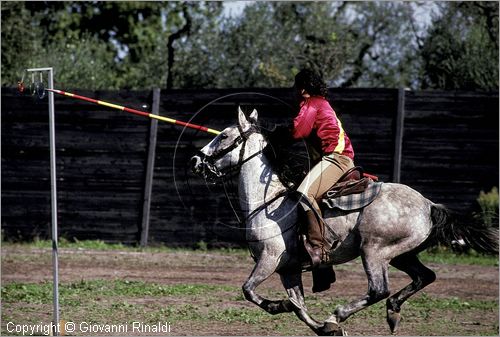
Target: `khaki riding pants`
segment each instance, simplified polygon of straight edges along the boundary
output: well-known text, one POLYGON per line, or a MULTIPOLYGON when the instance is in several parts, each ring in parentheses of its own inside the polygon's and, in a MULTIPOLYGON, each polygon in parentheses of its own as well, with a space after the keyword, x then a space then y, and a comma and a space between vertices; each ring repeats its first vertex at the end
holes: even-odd
MULTIPOLYGON (((325 156, 323 156, 320 162, 316 164, 306 176, 296 191, 300 192, 305 197, 318 213, 321 217, 321 213, 319 205, 317 201, 332 187, 345 172, 354 166, 353 162, 349 157, 335 153, 325 156)), ((306 211, 310 209, 310 207, 304 203, 301 203, 306 211)))

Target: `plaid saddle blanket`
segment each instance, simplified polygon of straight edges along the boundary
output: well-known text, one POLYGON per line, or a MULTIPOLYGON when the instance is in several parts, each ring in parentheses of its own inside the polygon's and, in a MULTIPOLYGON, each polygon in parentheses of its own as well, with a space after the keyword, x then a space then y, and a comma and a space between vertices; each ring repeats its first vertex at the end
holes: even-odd
POLYGON ((326 193, 326 197, 322 200, 322 204, 328 208, 335 209, 339 209, 345 211, 349 211, 363 208, 370 204, 377 196, 379 193, 381 188, 382 182, 371 182, 364 191, 360 193, 347 195, 335 198, 329 198, 329 192, 326 193))

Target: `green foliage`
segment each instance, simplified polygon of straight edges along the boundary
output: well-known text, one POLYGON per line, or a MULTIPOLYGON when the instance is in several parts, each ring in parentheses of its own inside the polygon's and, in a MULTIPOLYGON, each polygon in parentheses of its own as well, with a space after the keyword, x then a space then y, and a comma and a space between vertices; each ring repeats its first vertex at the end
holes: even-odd
MULTIPOLYGON (((63 305, 75 306, 79 305, 81 297, 85 297, 89 299, 103 296, 108 297, 118 297, 122 296, 133 297, 141 297, 148 296, 152 297, 169 296, 194 296, 217 291, 228 291, 235 292, 240 290, 236 287, 196 284, 185 284, 163 285, 148 282, 123 280, 96 280, 83 280, 76 282, 60 284, 60 298, 63 305)), ((52 302, 52 282, 46 282, 42 283, 10 283, 2 286, 1 291, 2 299, 4 303, 15 303, 20 302, 38 304, 46 304, 52 302)))
POLYGON ((231 307, 229 308, 222 308, 219 310, 210 311, 206 318, 210 320, 221 321, 221 322, 232 323, 239 322, 249 324, 258 324, 264 319, 268 318, 269 314, 262 310, 256 310, 253 308, 237 308, 231 307))
POLYGON ((165 86, 169 77, 174 88, 255 87, 290 87, 299 68, 309 67, 321 72, 331 86, 352 87, 397 87, 455 89, 498 89, 498 2, 445 2, 433 3, 435 17, 428 29, 418 28, 417 11, 429 4, 413 2, 247 2, 241 16, 227 17, 222 16, 223 2, 110 2, 80 1, 76 2, 1 2, 2 26, 2 85, 14 86, 21 77, 24 68, 54 66, 56 83, 62 88, 109 89, 146 89, 165 86))
POLYGON ((486 310, 498 310, 498 304, 496 301, 470 300, 464 300, 456 297, 438 298, 430 296, 423 292, 421 295, 413 298, 406 304, 407 310, 412 310, 423 311, 427 310, 431 307, 436 310, 447 310, 458 313, 464 310, 475 308, 486 310))
POLYGON ((498 2, 450 3, 444 5, 442 16, 435 19, 423 46, 421 53, 424 63, 424 87, 443 89, 480 89, 493 90, 498 88, 499 67, 498 40, 498 2))
MULTIPOLYGON (((30 67, 52 66, 56 70, 55 81, 65 87, 95 89, 139 88, 143 89, 162 85, 165 81, 167 72, 166 43, 168 37, 182 26, 185 21, 181 12, 182 2, 83 2, 2 2, 2 85, 13 86, 21 78, 23 69, 30 67)), ((211 15, 215 15, 220 12, 221 4, 188 3, 188 9, 195 22, 209 20, 211 15)))
POLYGON ((25 7, 23 2, 1 2, 1 18, 2 22, 1 39, 1 63, 2 85, 15 86, 22 76, 22 70, 31 66, 30 60, 34 51, 41 49, 40 38, 41 33, 39 29, 33 29, 31 22, 31 12, 25 7))
POLYGON ((196 249, 202 251, 206 251, 208 250, 208 246, 206 242, 204 241, 198 241, 200 242, 196 243, 196 249))
MULTIPOLYGON (((227 255, 239 258, 249 258, 249 254, 248 249, 242 248, 226 248, 208 249, 205 242, 200 241, 197 246, 197 250, 194 251, 188 248, 173 248, 164 246, 148 247, 145 248, 132 246, 127 246, 120 244, 106 243, 99 240, 87 240, 71 242, 63 238, 59 242, 59 249, 84 249, 104 251, 111 250, 116 250, 130 252, 156 252, 160 253, 183 252, 189 252, 195 254, 199 252, 203 254, 207 253, 227 255)), ((474 251, 469 252, 469 254, 457 254, 450 250, 444 247, 437 247, 418 254, 422 261, 427 262, 445 264, 460 264, 473 265, 498 266, 498 258, 494 256, 488 256, 480 254, 474 251)), ((47 249, 51 249, 51 241, 45 240, 38 240, 31 243, 24 243, 19 245, 37 248, 47 249)), ((12 243, 2 242, 2 246, 13 245, 12 243)), ((344 265, 340 265, 335 268, 344 268, 344 265)))
POLYGON ((23 283, 12 283, 1 287, 2 302, 13 302, 40 303, 50 303, 52 296, 52 288, 50 283, 41 284, 23 283))
POLYGON ((491 191, 487 193, 481 191, 477 201, 481 209, 481 213, 480 214, 482 219, 482 223, 488 226, 494 226, 498 227, 499 202, 499 192, 497 187, 493 187, 491 191))
MULTIPOLYGON (((126 245, 119 243, 108 243, 101 240, 84 240, 80 241, 75 239, 71 241, 61 236, 58 241, 58 245, 59 249, 97 250, 100 251, 109 251, 113 250, 131 252, 165 253, 180 252, 193 252, 193 249, 189 248, 170 247, 163 245, 153 245, 146 247, 142 247, 131 245, 126 245)), ((201 241, 195 245, 195 251, 208 252, 217 254, 228 255, 240 258, 245 258, 249 257, 248 249, 238 248, 223 248, 209 249, 207 242, 201 241)), ((50 249, 53 243, 49 240, 34 240, 33 242, 15 243, 6 241, 2 241, 2 246, 16 246, 31 247, 41 249, 50 249)))
POLYGON ((48 8, 37 9, 41 3, 8 2, 2 4, 2 85, 14 86, 17 81, 23 76, 23 69, 37 67, 46 67, 50 66, 54 68, 54 76, 57 82, 65 86, 81 88, 96 89, 112 88, 117 87, 114 81, 112 70, 115 66, 112 53, 105 42, 90 34, 66 29, 55 28, 53 23, 43 26, 47 19, 44 14, 51 13, 55 16, 47 15, 55 20, 60 19, 59 25, 70 25, 67 11, 61 10, 53 11, 57 8, 61 8, 61 4, 47 3, 48 8), (53 31, 54 35, 49 34, 53 31))
POLYGON ((344 71, 348 76, 337 81, 342 87, 414 87, 418 80, 415 76, 415 68, 419 66, 419 60, 414 57, 417 52, 417 46, 414 29, 415 21, 413 16, 417 5, 403 2, 351 2, 348 6, 355 14, 352 19, 346 19, 348 24, 347 31, 353 35, 349 47, 354 52, 347 61, 348 66, 344 71))
POLYGON ((314 2, 310 3, 274 2, 257 2, 245 7, 241 18, 226 18, 221 20, 220 27, 213 26, 195 39, 192 35, 180 51, 180 58, 176 65, 177 83, 180 87, 291 87, 295 75, 301 68, 308 67, 320 72, 330 85, 351 86, 371 86, 382 85, 389 86, 410 85, 410 73, 415 67, 408 65, 412 58, 404 55, 413 55, 417 52, 410 42, 410 32, 412 7, 402 3, 344 3, 314 2))
MULTIPOLYGON (((84 249, 95 250, 138 250, 134 247, 128 246, 118 243, 107 243, 101 240, 84 240, 80 241, 75 239, 73 242, 61 236, 58 241, 58 247, 61 248, 84 249)), ((26 244, 37 248, 52 248, 52 241, 48 240, 35 240, 34 242, 26 244)), ((8 244, 7 242, 3 244, 8 244)))
POLYGON ((68 88, 74 88, 95 90, 111 88, 120 86, 115 81, 112 70, 115 66, 113 59, 113 54, 102 41, 85 33, 80 39, 63 37, 59 42, 52 42, 45 48, 36 52, 30 60, 30 66, 34 67, 37 65, 51 65, 54 69, 54 76, 61 87, 68 88))
POLYGON ((498 256, 495 256, 480 254, 473 250, 468 251, 467 254, 458 254, 454 252, 446 247, 439 246, 427 250, 423 252, 418 255, 420 260, 425 263, 435 263, 453 265, 461 264, 468 265, 497 266, 499 265, 498 256))

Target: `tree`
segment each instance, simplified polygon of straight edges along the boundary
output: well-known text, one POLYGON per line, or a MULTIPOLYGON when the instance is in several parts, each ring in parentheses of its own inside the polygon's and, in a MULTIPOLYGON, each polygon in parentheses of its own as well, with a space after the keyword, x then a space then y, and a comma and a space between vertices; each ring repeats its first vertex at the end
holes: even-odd
POLYGON ((336 15, 341 11, 342 3, 315 2, 311 3, 256 2, 246 6, 241 17, 220 19, 216 25, 208 25, 203 35, 191 36, 181 50, 182 60, 177 66, 185 71, 180 77, 182 85, 226 87, 289 87, 293 82, 293 78, 300 68, 307 67, 320 71, 328 78, 336 76, 341 70, 349 52, 349 37, 339 38, 342 33, 340 26, 331 23, 336 21, 336 15), (204 79, 196 84, 196 75, 204 79))
POLYGON ((31 25, 31 12, 27 10, 22 2, 3 2, 1 5, 2 27, 1 36, 1 61, 2 85, 14 86, 17 81, 21 79, 22 74, 22 70, 30 66, 30 59, 34 54, 34 50, 41 50, 40 39, 40 30, 33 29, 31 25))
POLYGON ((370 86, 375 87, 409 87, 415 85, 414 70, 418 65, 418 61, 412 56, 417 52, 418 44, 416 43, 414 11, 416 5, 402 2, 353 2, 348 5, 352 14, 345 16, 343 20, 355 42, 352 46, 353 53, 343 71, 343 77, 338 80, 338 85, 342 87, 370 86))
POLYGON ((29 2, 2 2, 2 85, 14 85, 25 68, 36 66, 53 66, 56 71, 56 81, 66 86, 93 89, 116 88, 145 89, 159 86, 168 88, 291 87, 295 74, 302 68, 311 68, 321 73, 330 86, 351 87, 392 87, 464 89, 498 89, 498 2, 433 2, 439 9, 427 32, 418 28, 415 12, 427 4, 411 2, 250 2, 239 17, 222 17, 222 2, 116 2, 94 1, 69 2, 33 1, 29 2))
MULTIPOLYGON (((167 90, 183 82, 182 76, 186 71, 192 74, 191 69, 193 66, 200 63, 200 59, 194 57, 190 58, 191 64, 182 63, 183 53, 185 62, 186 50, 189 54, 196 52, 198 48, 206 47, 198 43, 200 42, 199 36, 204 36, 208 30, 213 29, 214 25, 222 11, 222 4, 219 2, 207 2, 202 5, 190 3, 183 3, 181 9, 183 20, 183 24, 174 32, 168 36, 167 49, 167 58, 168 62, 167 69, 167 90), (181 62, 180 66, 176 65, 179 59, 181 62), (175 78, 177 83, 173 83, 175 78)), ((193 84, 197 82, 196 79, 193 84)))
POLYGON ((240 17, 225 19, 217 26, 205 31, 204 35, 188 41, 181 50, 182 60, 178 65, 188 72, 180 75, 181 85, 196 86, 236 87, 255 86, 275 87, 292 86, 294 74, 306 66, 320 72, 330 85, 347 87, 366 86, 410 86, 419 82, 415 79, 419 62, 413 57, 417 52, 418 45, 416 41, 413 12, 416 5, 402 3, 382 2, 378 3, 322 2, 305 3, 301 2, 256 2, 247 6, 240 17), (211 80, 196 81, 197 76, 211 80), (196 64, 193 59, 204 61, 196 64))
POLYGON ((174 2, 94 2, 40 2, 2 3, 2 84, 13 84, 21 70, 39 62, 59 70, 56 80, 71 86, 76 85, 91 89, 106 88, 146 88, 156 86, 165 86, 174 66, 174 50, 179 41, 175 33, 181 31, 180 37, 184 37, 182 31, 186 17, 194 17, 198 20, 212 20, 211 16, 220 13, 221 4, 174 2), (21 53, 25 59, 18 59, 21 53))
POLYGON ((498 67, 499 58, 498 51, 498 2, 487 2, 453 3, 443 3, 442 16, 434 20, 432 27, 421 51, 424 75, 423 88, 455 89, 464 89, 471 90, 480 89, 493 90, 498 89, 498 78, 499 74, 498 67))
MULTIPOLYGON (((54 67, 56 82, 73 87, 95 89, 120 87, 119 76, 115 76, 120 64, 116 60, 116 50, 112 42, 108 40, 103 40, 91 29, 87 29, 84 23, 91 12, 89 3, 37 2, 7 2, 2 4, 2 85, 12 84, 19 79, 23 69, 32 67, 49 66, 54 67)), ((92 27, 98 27, 96 22, 92 27)))

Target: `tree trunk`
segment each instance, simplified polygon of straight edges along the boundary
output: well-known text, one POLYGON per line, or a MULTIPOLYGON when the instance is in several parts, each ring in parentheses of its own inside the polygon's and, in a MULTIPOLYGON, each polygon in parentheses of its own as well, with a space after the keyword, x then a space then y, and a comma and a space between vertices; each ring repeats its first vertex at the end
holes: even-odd
POLYGON ((173 76, 172 71, 174 63, 174 54, 175 50, 173 44, 176 40, 181 38, 183 34, 189 35, 191 27, 192 20, 190 15, 188 11, 188 7, 186 3, 184 3, 182 9, 183 15, 186 22, 182 28, 175 32, 169 35, 167 45, 168 58, 167 63, 167 70, 166 89, 173 89, 173 76))

